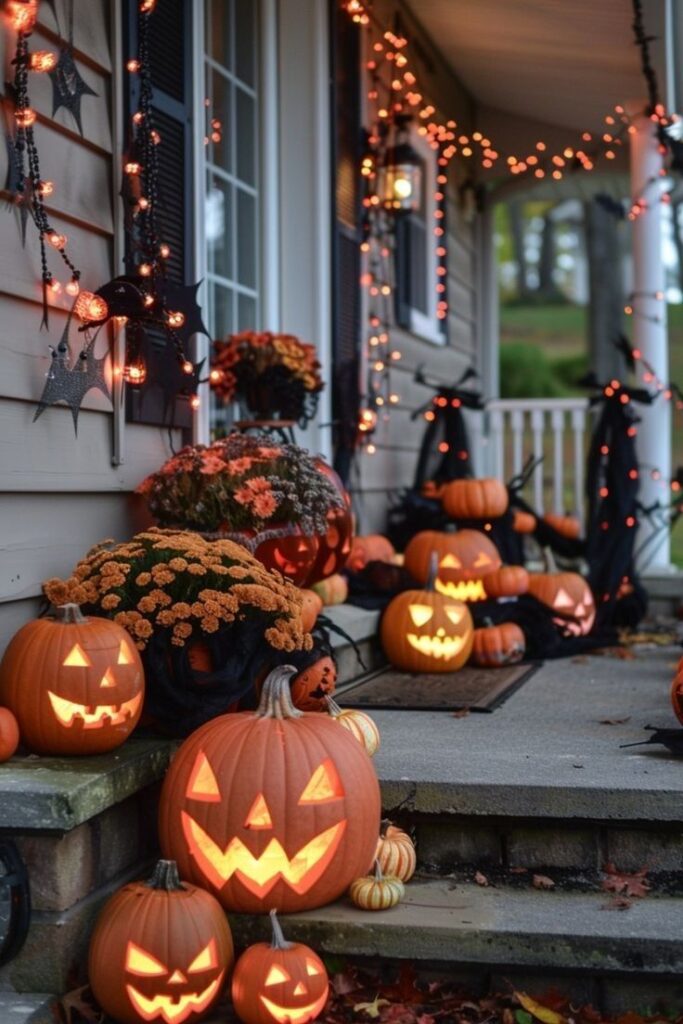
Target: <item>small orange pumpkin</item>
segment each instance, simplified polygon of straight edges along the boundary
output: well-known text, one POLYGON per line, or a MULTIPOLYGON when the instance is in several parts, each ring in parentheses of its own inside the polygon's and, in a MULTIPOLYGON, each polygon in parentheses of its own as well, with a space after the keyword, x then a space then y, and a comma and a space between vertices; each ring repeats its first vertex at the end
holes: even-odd
POLYGON ((679 721, 683 724, 683 659, 682 659, 672 683, 670 694, 672 706, 674 712, 679 721))
POLYGON ((536 517, 530 513, 516 508, 513 513, 513 522, 512 526, 514 531, 520 534, 530 534, 535 531, 537 524, 536 517))
POLYGON ((481 667, 496 667, 517 663, 523 659, 526 647, 524 633, 516 623, 503 623, 479 628, 474 631, 474 638, 471 657, 473 663, 481 667))
POLYGON ((301 618, 302 626, 304 632, 310 632, 314 626, 323 606, 323 600, 319 593, 310 589, 303 589, 301 592, 303 599, 301 618))
POLYGON ((343 709, 328 695, 326 702, 328 712, 338 723, 349 731, 361 744, 371 758, 379 750, 381 743, 379 730, 373 719, 363 711, 356 709, 343 709))
POLYGON ((58 755, 91 755, 111 750, 123 743, 136 725, 142 711, 144 679, 140 656, 127 631, 111 620, 92 616, 84 617, 76 604, 66 604, 56 610, 56 617, 38 619, 27 623, 13 636, 0 664, 0 699, 16 716, 24 743, 35 753, 58 755))
POLYGON ((312 585, 311 589, 320 597, 324 606, 332 606, 344 603, 348 596, 348 582, 345 576, 339 574, 335 574, 319 582, 312 585))
POLYGON ((371 561, 380 561, 391 562, 395 554, 394 546, 385 536, 377 534, 369 534, 371 535, 354 537, 346 566, 350 571, 359 572, 371 561))
POLYGON ((562 536, 568 539, 576 539, 580 537, 581 529, 581 524, 576 516, 548 513, 543 516, 546 523, 562 536))
POLYGON ((374 874, 356 879, 349 888, 349 897, 356 906, 363 910, 376 911, 387 910, 397 905, 405 894, 405 888, 403 883, 398 877, 384 874, 378 861, 376 861, 374 874))
POLYGON ((0 707, 0 763, 7 761, 14 755, 19 744, 20 735, 18 723, 12 711, 7 708, 0 707))
POLYGON ((235 1011, 244 1024, 305 1024, 319 1017, 327 1001, 329 986, 327 971, 319 956, 309 947, 303 944, 289 942, 284 938, 275 910, 271 910, 272 943, 259 943, 248 947, 236 963, 232 983, 232 999, 235 1011))
POLYGON ((484 580, 484 585, 487 596, 491 598, 501 598, 518 596, 526 593, 529 585, 529 573, 521 566, 502 566, 501 568, 487 575, 484 580))
POLYGON ((324 655, 307 668, 303 670, 293 677, 291 683, 292 700, 295 707, 303 711, 326 711, 325 699, 336 691, 337 668, 333 658, 328 655, 324 655))
POLYGON ((378 840, 376 859, 379 864, 383 874, 397 877, 404 883, 410 880, 416 869, 416 853, 415 846, 410 836, 403 830, 393 825, 389 822, 383 822, 383 829, 378 840))
POLYGON ((457 519, 481 519, 496 518, 504 514, 508 506, 508 494, 506 486, 500 481, 494 478, 456 480, 446 484, 441 495, 442 505, 447 515, 457 519))
MULTIPOLYGON (((382 645, 389 661, 400 670, 408 672, 448 672, 457 670, 466 662, 471 650, 473 635, 472 618, 466 604, 447 597, 433 589, 433 575, 423 590, 411 590, 398 594, 386 608, 381 621, 380 634, 382 645)), ((436 572, 436 557, 431 564, 436 572)))
POLYGON ((202 1019, 218 1000, 233 961, 233 944, 229 925, 220 905, 208 892, 179 880, 176 864, 171 861, 159 861, 150 881, 129 883, 113 895, 100 913, 91 938, 89 953, 89 978, 96 999, 105 1011, 121 1024, 147 1024, 152 1021, 168 1024, 194 1024, 202 1019))

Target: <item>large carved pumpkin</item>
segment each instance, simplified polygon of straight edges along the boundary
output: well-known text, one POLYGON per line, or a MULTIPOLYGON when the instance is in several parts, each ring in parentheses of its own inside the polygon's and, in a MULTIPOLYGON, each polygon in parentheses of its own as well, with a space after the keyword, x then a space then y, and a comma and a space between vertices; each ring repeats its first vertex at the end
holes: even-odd
POLYGON ((473 627, 472 618, 466 604, 447 597, 431 588, 428 581, 427 589, 406 591, 396 596, 387 607, 381 621, 380 634, 382 645, 389 661, 403 672, 430 673, 454 671, 464 665, 470 655, 473 639, 473 627))
POLYGON ((447 515, 457 519, 481 519, 496 518, 504 514, 508 506, 508 490, 501 481, 493 478, 482 478, 480 479, 462 479, 453 481, 445 485, 441 495, 442 505, 447 515))
POLYGON ((183 743, 172 762, 163 787, 160 810, 160 840, 164 854, 177 860, 182 875, 216 894, 226 909, 239 912, 262 913, 273 907, 285 912, 315 908, 337 899, 353 879, 368 869, 374 854, 380 810, 379 787, 371 761, 356 739, 327 715, 302 713, 292 705, 289 682, 296 669, 285 665, 271 672, 264 683, 258 711, 224 715, 202 726, 183 743))
MULTIPOLYGON (((317 556, 320 538, 316 535, 308 536, 297 529, 278 537, 267 537, 268 531, 264 531, 263 539, 256 538, 256 545, 252 549, 255 556, 269 569, 277 570, 297 586, 303 586, 308 579, 317 556)), ((237 540, 236 534, 229 534, 237 540)))
POLYGON ((144 689, 143 669, 139 654, 127 631, 106 618, 84 617, 77 605, 67 604, 57 609, 56 617, 35 620, 24 625, 12 639, 0 664, 0 701, 13 711, 18 721, 23 742, 33 751, 43 754, 97 754, 118 747, 132 731, 141 714, 144 689))
POLYGON ((564 631, 572 635, 585 635, 589 633, 595 620, 595 607, 593 595, 587 582, 580 574, 572 572, 550 572, 548 573, 532 573, 529 577, 529 592, 545 605, 559 613, 554 620, 564 631))
POLYGON ((353 520, 350 497, 337 473, 321 459, 316 459, 315 463, 318 470, 327 477, 336 488, 343 500, 343 507, 333 508, 327 514, 327 529, 324 535, 318 538, 317 553, 306 581, 309 585, 329 577, 343 569, 350 554, 353 534, 353 520))
POLYGON ((272 942, 255 944, 245 951, 236 964, 232 982, 232 1000, 236 1012, 244 1024, 306 1024, 319 1016, 327 1000, 329 985, 327 972, 319 956, 307 945, 289 942, 285 939, 274 910, 271 910, 272 942))
POLYGON ((473 601, 484 600, 487 596, 484 583, 486 577, 500 568, 501 564, 500 556, 495 546, 485 534, 474 530, 465 529, 454 532, 422 531, 410 540, 405 552, 405 567, 418 582, 425 583, 430 573, 432 554, 437 554, 437 573, 435 581, 435 590, 458 601, 473 601))
POLYGON ((192 1024, 202 1019, 218 999, 233 961, 233 943, 228 922, 218 902, 207 892, 179 880, 175 863, 161 860, 148 883, 137 882, 126 885, 109 900, 101 912, 91 938, 89 954, 89 979, 95 996, 106 1013, 122 1024, 192 1024))

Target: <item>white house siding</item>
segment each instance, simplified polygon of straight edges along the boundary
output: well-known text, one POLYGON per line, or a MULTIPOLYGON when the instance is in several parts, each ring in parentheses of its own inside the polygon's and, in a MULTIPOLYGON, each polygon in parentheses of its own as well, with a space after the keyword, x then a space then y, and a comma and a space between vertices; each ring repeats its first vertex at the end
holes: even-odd
MULTIPOLYGON (((66 296, 50 312, 49 332, 41 329, 40 255, 34 225, 28 223, 26 248, 22 248, 16 215, 8 207, 0 210, 0 651, 19 625, 36 613, 42 579, 66 573, 91 544, 105 537, 125 538, 134 526, 136 501, 130 495, 140 479, 168 455, 167 435, 158 429, 134 425, 125 426, 125 462, 112 467, 113 416, 110 405, 96 391, 86 395, 75 438, 70 410, 63 406, 46 410, 36 424, 32 422, 50 360, 48 346, 57 344, 66 320, 66 296)), ((117 4, 106 0, 75 0, 75 59, 83 78, 99 95, 82 99, 83 138, 78 132, 71 114, 62 108, 52 119, 51 84, 46 75, 30 75, 31 102, 40 115, 36 130, 43 177, 56 183, 49 210, 54 227, 68 235, 68 250, 82 273, 82 287, 94 289, 121 270, 114 262, 116 232, 121 228, 120 200, 115 195, 114 177, 118 172, 120 146, 115 121, 115 85, 120 86, 121 55, 114 57, 114 22, 117 4)), ((59 42, 50 5, 44 2, 30 48, 58 49, 59 42)), ((50 266, 64 285, 68 278, 57 254, 49 254, 50 266)), ((67 0, 57 0, 56 6, 63 31, 67 26, 67 0)), ((5 78, 12 77, 5 30, 2 39, 5 78)), ((0 182, 5 180, 6 154, 0 147, 0 182)))

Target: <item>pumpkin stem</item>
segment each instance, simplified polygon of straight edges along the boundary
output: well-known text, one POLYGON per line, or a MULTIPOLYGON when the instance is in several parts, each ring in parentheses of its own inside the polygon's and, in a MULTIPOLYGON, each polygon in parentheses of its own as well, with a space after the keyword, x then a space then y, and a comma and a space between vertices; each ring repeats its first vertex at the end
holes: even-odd
POLYGON ((324 699, 327 705, 327 709, 330 716, 334 718, 338 718, 342 713, 342 709, 333 698, 326 695, 324 699))
POLYGON ((59 622, 66 623, 75 623, 82 624, 87 622, 86 618, 82 613, 78 604, 74 603, 67 603, 56 607, 56 618, 59 622))
POLYGON ((384 878, 383 872, 382 872, 379 860, 378 858, 375 862, 374 879, 377 882, 381 882, 384 878))
POLYGON ((434 591, 435 587, 435 583, 438 573, 438 555, 436 551, 432 551, 429 562, 429 569, 426 584, 426 591, 434 591))
POLYGON ((277 917, 277 910, 274 908, 270 910, 270 915, 272 931, 272 939, 271 946, 275 949, 285 950, 292 948, 292 943, 286 940, 282 931, 280 923, 277 917))
POLYGON ((264 682, 259 705, 256 714, 260 717, 283 719, 290 719, 302 717, 303 712, 296 708, 291 700, 290 679, 298 672, 297 668, 291 665, 283 665, 275 668, 269 673, 264 682))
POLYGON ((151 888, 171 892, 181 890, 184 888, 180 881, 176 862, 173 860, 162 860, 157 861, 152 875, 146 884, 151 888))
POLYGON ((558 567, 551 548, 546 546, 543 550, 546 573, 558 573, 558 567))

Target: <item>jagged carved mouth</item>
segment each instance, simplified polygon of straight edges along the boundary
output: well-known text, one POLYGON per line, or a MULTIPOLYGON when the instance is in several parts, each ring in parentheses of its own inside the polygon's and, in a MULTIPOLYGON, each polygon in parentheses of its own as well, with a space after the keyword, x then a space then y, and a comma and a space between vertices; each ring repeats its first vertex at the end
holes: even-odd
POLYGON ((126 990, 130 1000, 136 1011, 146 1020, 151 1021, 160 1016, 168 1024, 180 1024, 188 1018, 191 1013, 201 1013, 208 1008, 220 989, 224 974, 223 970, 218 977, 205 989, 199 993, 188 993, 172 997, 162 993, 150 998, 146 997, 131 985, 126 985, 126 990))
POLYGON ((465 637, 432 636, 426 635, 407 634, 408 641, 411 646, 425 656, 438 659, 450 659, 458 655, 465 645, 465 637))
POLYGON ((221 848, 187 812, 181 811, 182 829, 191 853, 203 874, 216 888, 221 889, 235 874, 250 892, 260 897, 266 896, 280 878, 299 895, 306 892, 320 879, 338 849, 346 824, 345 819, 315 836, 290 859, 279 841, 273 837, 258 858, 253 854, 238 837, 233 837, 225 849, 221 848))
POLYGON ((105 725, 120 725, 137 714, 142 700, 142 692, 127 701, 119 704, 105 705, 86 705, 73 702, 48 691, 48 695, 55 715, 60 724, 66 727, 71 727, 75 721, 80 720, 84 729, 100 728, 105 725))
POLYGON ((459 601, 472 602, 486 599, 487 597, 482 580, 468 580, 456 582, 442 580, 438 577, 435 582, 435 589, 441 594, 459 601))

